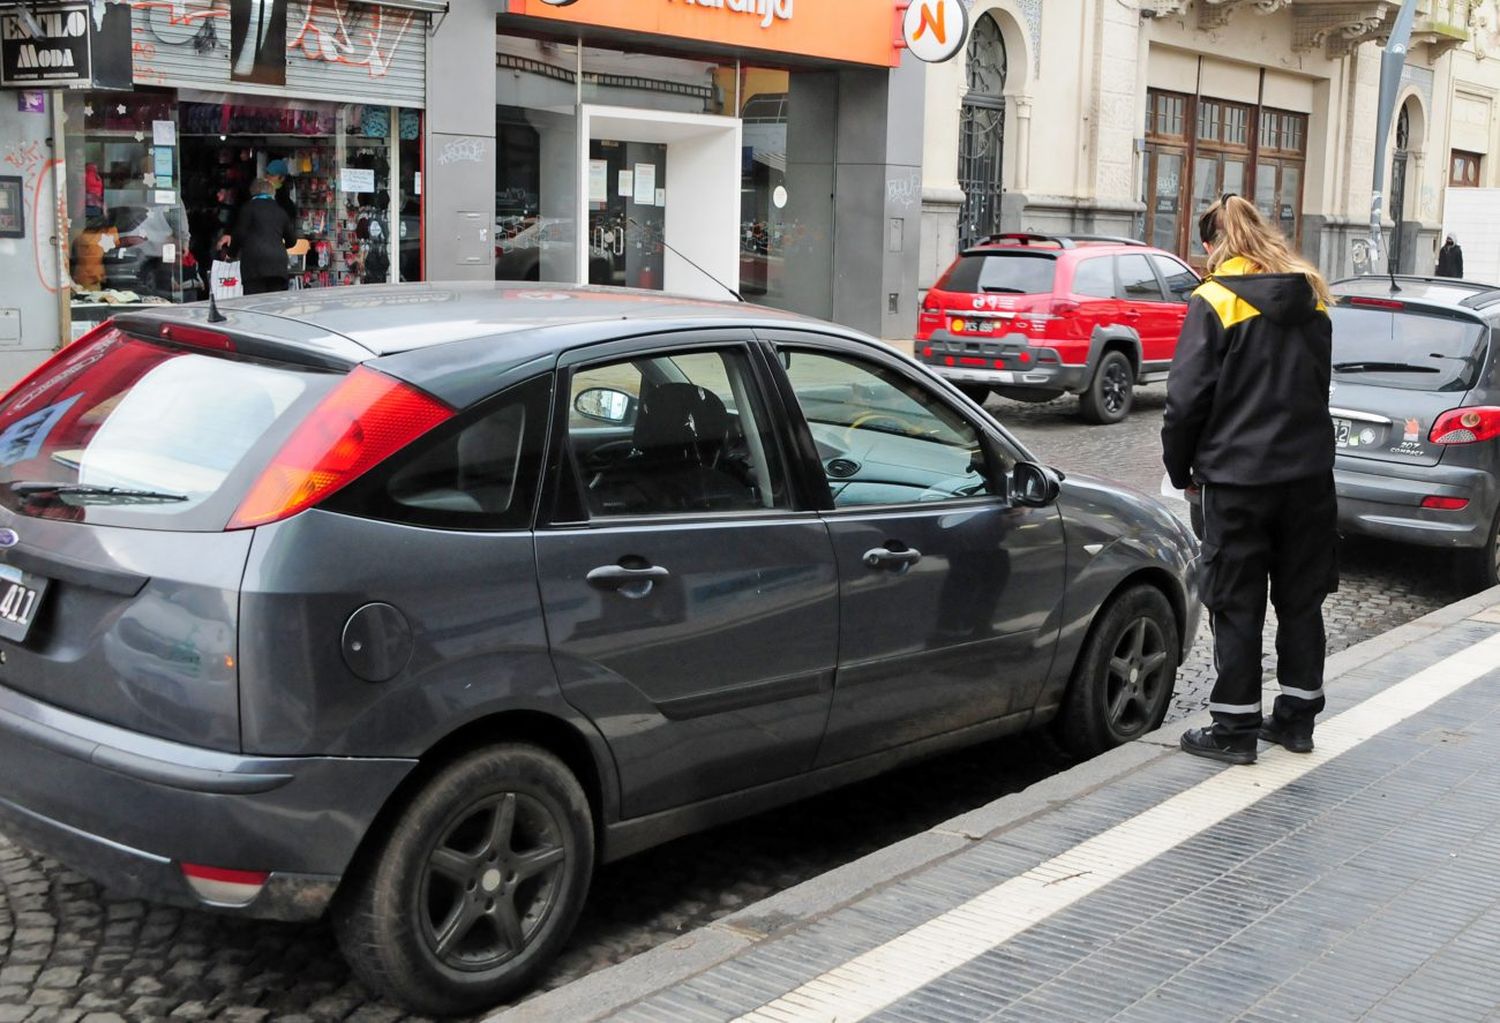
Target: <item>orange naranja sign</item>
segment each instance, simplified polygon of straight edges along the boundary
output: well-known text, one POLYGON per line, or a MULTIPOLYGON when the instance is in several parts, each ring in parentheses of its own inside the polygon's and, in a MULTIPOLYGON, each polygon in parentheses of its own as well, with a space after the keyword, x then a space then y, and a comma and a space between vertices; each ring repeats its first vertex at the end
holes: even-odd
POLYGON ((726 45, 741 49, 887 67, 900 65, 899 11, 907 5, 897 0, 579 0, 561 5, 545 0, 509 0, 502 6, 506 13, 523 15, 550 22, 610 29, 726 45))

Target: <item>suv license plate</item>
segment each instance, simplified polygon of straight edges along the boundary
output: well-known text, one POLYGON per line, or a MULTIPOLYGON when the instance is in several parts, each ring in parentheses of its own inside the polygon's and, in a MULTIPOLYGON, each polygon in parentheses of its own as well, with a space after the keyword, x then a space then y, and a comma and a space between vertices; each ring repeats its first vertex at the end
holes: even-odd
POLYGON ((19 642, 26 638, 49 582, 46 578, 23 572, 13 566, 0 564, 0 637, 19 642))

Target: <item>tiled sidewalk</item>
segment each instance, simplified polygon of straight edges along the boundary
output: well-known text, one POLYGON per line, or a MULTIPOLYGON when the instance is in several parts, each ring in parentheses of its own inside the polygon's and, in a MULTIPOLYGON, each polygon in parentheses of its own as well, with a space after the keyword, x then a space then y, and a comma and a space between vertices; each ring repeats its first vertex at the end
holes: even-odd
POLYGON ((939 827, 896 850, 755 906, 664 950, 520 1006, 496 1019, 749 1020, 1031 1021, 1338 1020, 1500 1020, 1500 615, 1494 592, 1341 657, 1315 755, 1301 758, 1266 746, 1256 767, 1225 768, 1173 752, 1176 731, 1104 758, 1102 785, 1059 780, 1053 792, 1024 793, 939 827))

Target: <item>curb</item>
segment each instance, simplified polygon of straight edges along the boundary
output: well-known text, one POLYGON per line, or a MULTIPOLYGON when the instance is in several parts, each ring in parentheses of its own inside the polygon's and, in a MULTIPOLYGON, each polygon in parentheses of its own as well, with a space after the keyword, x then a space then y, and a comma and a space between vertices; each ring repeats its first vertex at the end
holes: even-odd
MULTIPOLYGON (((551 1023, 556 1020, 587 1021, 603 1019, 663 989, 728 960, 754 944, 838 910, 873 889, 896 882, 976 842, 1015 827, 1114 782, 1177 752, 1179 730, 1210 723, 1206 710, 1044 780, 783 891, 617 965, 606 968, 487 1017, 484 1023, 551 1023)), ((1445 607, 1328 657, 1324 676, 1331 681, 1500 604, 1500 586, 1445 607)), ((1265 689, 1275 694, 1274 682, 1265 689)))

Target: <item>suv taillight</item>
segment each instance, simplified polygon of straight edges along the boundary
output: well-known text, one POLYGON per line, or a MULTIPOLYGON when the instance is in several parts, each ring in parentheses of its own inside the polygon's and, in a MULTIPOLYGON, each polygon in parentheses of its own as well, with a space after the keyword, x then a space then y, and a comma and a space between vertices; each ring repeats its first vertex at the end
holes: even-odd
POLYGON ((287 518, 314 505, 361 476, 366 471, 453 416, 452 408, 412 387, 365 367, 357 367, 310 413, 281 448, 247 494, 230 523, 228 529, 250 528, 287 518))
POLYGON ((1429 439, 1432 444, 1459 445, 1485 441, 1500 436, 1500 407, 1471 407, 1448 410, 1439 416, 1430 430, 1429 439))

